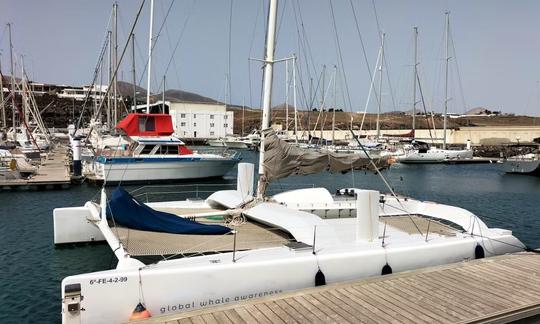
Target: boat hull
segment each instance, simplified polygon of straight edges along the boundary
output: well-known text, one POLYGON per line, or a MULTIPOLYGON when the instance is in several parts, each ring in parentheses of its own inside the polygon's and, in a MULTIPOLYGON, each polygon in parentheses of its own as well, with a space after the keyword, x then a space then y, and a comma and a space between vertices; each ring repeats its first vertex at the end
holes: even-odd
POLYGON ((469 159, 473 159, 473 154, 472 150, 429 150, 425 153, 420 153, 417 151, 412 151, 405 154, 397 157, 397 161, 401 163, 410 164, 421 164, 442 163, 449 160, 469 159))
POLYGON ((524 174, 529 175, 540 176, 540 160, 523 160, 515 159, 517 160, 508 159, 503 161, 502 165, 503 169, 506 173, 519 174, 524 174))
POLYGON ((167 261, 141 268, 119 269, 71 276, 64 279, 62 283, 62 315, 63 323, 115 323, 126 322, 138 302, 142 301, 153 316, 181 312, 272 295, 278 293, 315 286, 315 276, 319 268, 324 274, 328 284, 382 275, 381 269, 387 264, 396 272, 474 259, 477 244, 486 245, 486 256, 518 251, 519 241, 509 233, 502 233, 489 241, 470 236, 457 240, 435 244, 426 244, 420 240, 418 245, 381 248, 379 243, 368 249, 357 248, 335 251, 321 251, 315 256, 310 249, 295 251, 285 247, 262 250, 259 258, 254 257, 255 251, 236 252, 236 262, 232 262, 232 253, 184 259, 167 261), (63 292, 71 285, 80 285, 80 295, 85 297, 80 301, 80 308, 85 311, 69 312, 67 306, 71 299, 63 292))
POLYGON ((216 177, 222 177, 228 172, 238 163, 239 159, 218 159, 198 160, 182 159, 178 160, 170 159, 133 159, 126 163, 116 163, 112 164, 96 162, 93 163, 94 173, 96 181, 106 181, 107 183, 124 182, 140 182, 163 181, 209 178, 216 177))

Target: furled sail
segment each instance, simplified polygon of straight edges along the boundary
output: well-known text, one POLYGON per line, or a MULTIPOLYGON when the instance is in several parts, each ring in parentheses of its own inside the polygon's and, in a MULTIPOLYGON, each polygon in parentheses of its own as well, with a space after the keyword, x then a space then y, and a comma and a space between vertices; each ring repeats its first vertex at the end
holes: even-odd
POLYGON ((197 234, 201 235, 224 234, 228 233, 232 230, 227 227, 219 225, 202 224, 197 222, 168 213, 155 210, 142 203, 137 200, 121 187, 117 187, 113 192, 109 202, 107 211, 108 217, 112 216, 115 223, 134 229, 148 231, 161 232, 177 234, 197 234))
MULTIPOLYGON (((304 175, 326 171, 333 173, 340 172, 347 172, 353 170, 375 170, 369 159, 353 153, 337 153, 326 150, 322 150, 304 149, 281 140, 271 128, 264 131, 264 140, 265 150, 264 159, 265 179, 267 182, 286 177, 293 174, 299 174, 304 175)), ((377 168, 384 169, 390 165, 389 159, 384 157, 373 160, 377 168)))

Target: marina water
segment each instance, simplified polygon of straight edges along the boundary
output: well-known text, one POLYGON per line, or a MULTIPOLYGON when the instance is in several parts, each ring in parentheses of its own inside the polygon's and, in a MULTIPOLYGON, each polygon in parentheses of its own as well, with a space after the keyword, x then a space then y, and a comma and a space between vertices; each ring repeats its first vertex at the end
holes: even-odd
MULTIPOLYGON (((71 246, 55 247, 53 243, 52 210, 57 207, 80 206, 89 200, 98 197, 99 187, 87 183, 80 186, 74 185, 69 189, 60 191, 20 192, 0 192, 0 266, 0 323, 60 323, 60 282, 65 276, 108 269, 115 266, 116 259, 106 244, 92 244, 76 247, 71 246)), ((497 164, 445 165, 396 165, 383 172, 397 193, 419 199, 449 204, 467 209, 476 214, 490 227, 498 227, 512 230, 515 236, 531 248, 540 247, 540 212, 537 205, 540 194, 540 178, 505 174, 497 164)), ((334 191, 339 188, 356 187, 388 191, 378 176, 370 172, 357 172, 345 174, 331 174, 327 173, 305 176, 294 176, 272 184, 269 189, 270 193, 301 187, 322 186, 334 191)), ((223 184, 236 184, 234 170, 223 179, 214 179, 198 183, 206 183, 203 190, 198 189, 182 196, 174 196, 179 199, 198 195, 204 198, 208 190, 221 189, 223 184), (212 184, 220 184, 213 189, 212 184)), ((250 151, 243 151, 243 162, 256 162, 257 154, 250 151)), ((129 186, 129 191, 141 186, 129 186)))

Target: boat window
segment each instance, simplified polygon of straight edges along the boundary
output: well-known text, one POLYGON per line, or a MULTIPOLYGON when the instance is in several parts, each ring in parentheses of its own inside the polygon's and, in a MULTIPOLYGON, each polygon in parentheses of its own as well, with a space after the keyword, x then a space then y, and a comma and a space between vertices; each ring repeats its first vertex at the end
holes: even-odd
POLYGON ((145 145, 143 149, 142 149, 140 154, 148 154, 154 149, 155 145, 145 145))
POLYGON ((161 148, 161 154, 178 155, 178 146, 176 145, 162 145, 161 148))
POLYGON ((155 131, 155 119, 153 118, 139 118, 139 131, 143 132, 146 131, 155 131))

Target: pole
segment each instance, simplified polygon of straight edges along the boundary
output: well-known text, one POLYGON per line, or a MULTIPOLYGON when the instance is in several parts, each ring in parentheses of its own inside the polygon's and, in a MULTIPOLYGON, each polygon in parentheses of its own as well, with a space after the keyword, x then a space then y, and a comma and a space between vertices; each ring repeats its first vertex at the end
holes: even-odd
MULTIPOLYGON (((115 71, 117 69, 118 61, 118 53, 117 55, 118 47, 118 35, 117 31, 118 21, 118 5, 116 1, 113 5, 114 17, 114 52, 113 57, 114 61, 113 62, 115 71)), ((115 125, 118 121, 118 103, 117 82, 117 78, 116 73, 113 77, 113 89, 114 93, 113 94, 114 102, 113 121, 115 125)))
POLYGON ((325 91, 325 83, 326 69, 326 65, 323 65, 322 78, 321 99, 320 111, 321 121, 321 129, 320 133, 319 144, 323 145, 324 134, 323 136, 324 124, 324 120, 325 91))
POLYGON ((285 79, 286 88, 285 91, 285 111, 286 115, 285 122, 285 129, 288 137, 288 128, 289 124, 288 117, 289 119, 288 102, 289 80, 288 81, 289 74, 288 64, 288 60, 286 60, 285 63, 285 70, 286 68, 285 79))
POLYGON ((376 139, 378 140, 380 137, 380 116, 382 108, 382 83, 383 77, 384 55, 384 49, 385 33, 382 33, 381 40, 381 57, 379 69, 379 90, 378 88, 379 95, 378 108, 377 112, 376 127, 376 139))
POLYGON ((449 52, 449 11, 445 12, 446 17, 445 32, 445 57, 446 55, 445 62, 445 99, 444 104, 443 127, 443 150, 446 149, 447 123, 447 118, 448 100, 449 102, 448 95, 448 88, 449 66, 449 59, 450 61, 449 52))
POLYGON ((264 153, 265 149, 264 132, 269 126, 270 118, 271 98, 272 90, 273 68, 274 60, 275 38, 277 15, 278 0, 270 0, 269 7, 268 23, 267 28, 266 49, 264 71, 264 82, 263 105, 263 112, 261 130, 260 152, 259 159, 259 166, 258 171, 259 175, 258 188, 258 198, 262 198, 265 189, 264 168, 264 153))
POLYGON ((337 97, 336 99, 337 89, 336 85, 337 77, 337 67, 338 66, 334 65, 334 82, 333 86, 334 86, 333 96, 334 102, 333 106, 332 125, 332 145, 336 144, 335 143, 335 121, 336 107, 337 97))
POLYGON ((153 22, 154 0, 151 0, 150 17, 149 35, 148 48, 148 64, 147 85, 146 107, 146 113, 149 114, 150 112, 150 92, 151 78, 152 56, 153 23, 153 22))
POLYGON ((11 84, 12 106, 12 118, 13 134, 13 138, 14 142, 17 142, 16 119, 16 113, 15 90, 15 83, 14 70, 13 49, 12 38, 11 23, 8 23, 9 36, 10 58, 10 62, 11 84))
POLYGON ((4 100, 3 81, 3 77, 1 65, 1 52, 0 55, 0 99, 2 118, 2 127, 5 129, 7 129, 7 124, 6 117, 4 100))
MULTIPOLYGON (((109 58, 108 62, 109 68, 108 83, 108 87, 110 87, 112 83, 112 73, 113 75, 112 68, 112 46, 113 48, 112 41, 112 31, 108 31, 109 42, 109 58)), ((111 95, 110 91, 108 91, 107 102, 108 103, 107 108, 107 124, 109 128, 110 130, 111 128, 111 107, 112 103, 111 100, 111 95)))
POLYGON ((415 122, 416 118, 416 94, 417 72, 417 47, 418 31, 418 27, 414 27, 413 29, 414 35, 414 54, 413 71, 414 69, 413 78, 413 106, 412 125, 413 133, 415 132, 416 126, 415 122))
POLYGON ((244 132, 245 128, 244 129, 245 121, 244 123, 245 117, 245 98, 243 98, 242 103, 242 127, 241 134, 242 138, 244 136, 244 132))
POLYGON ((293 54, 293 95, 294 115, 294 126, 295 138, 295 142, 298 143, 298 122, 297 103, 297 99, 296 78, 296 60, 297 58, 295 54, 293 54))
POLYGON ((132 77, 133 77, 132 81, 133 85, 133 97, 132 102, 133 106, 133 110, 136 111, 136 107, 137 103, 136 98, 136 78, 135 59, 135 34, 133 33, 131 34, 132 42, 132 77))

